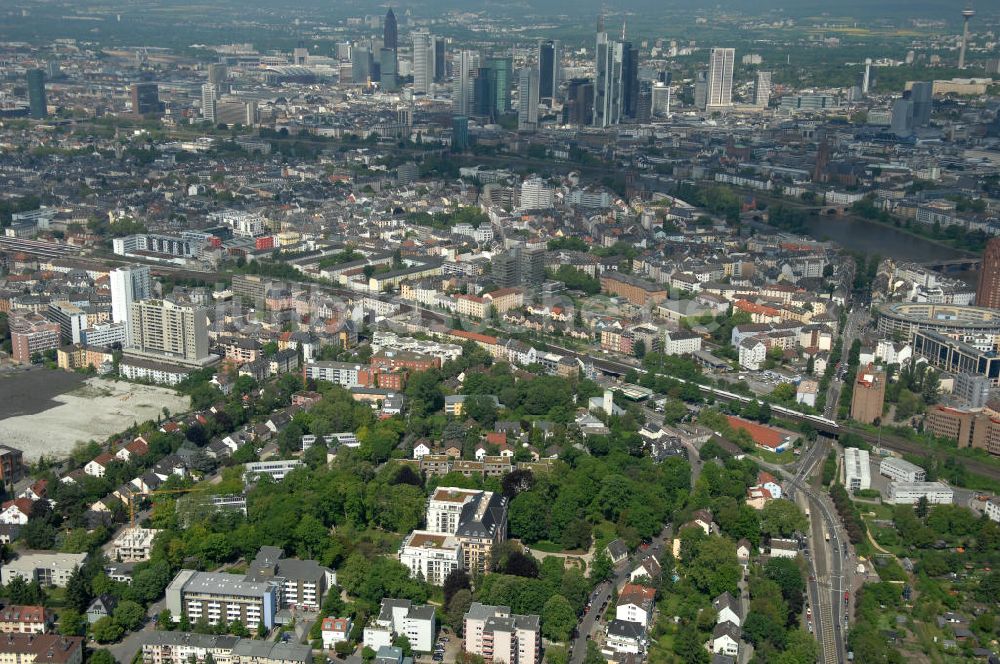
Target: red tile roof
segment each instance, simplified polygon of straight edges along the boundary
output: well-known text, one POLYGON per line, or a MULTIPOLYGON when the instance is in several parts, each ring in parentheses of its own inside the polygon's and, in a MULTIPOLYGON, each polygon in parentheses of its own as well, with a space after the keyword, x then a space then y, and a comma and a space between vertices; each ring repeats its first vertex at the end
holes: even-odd
POLYGON ((733 429, 747 431, 755 443, 759 445, 771 448, 777 448, 784 442, 785 438, 783 434, 779 430, 768 427, 740 418, 733 416, 727 416, 728 423, 733 429))

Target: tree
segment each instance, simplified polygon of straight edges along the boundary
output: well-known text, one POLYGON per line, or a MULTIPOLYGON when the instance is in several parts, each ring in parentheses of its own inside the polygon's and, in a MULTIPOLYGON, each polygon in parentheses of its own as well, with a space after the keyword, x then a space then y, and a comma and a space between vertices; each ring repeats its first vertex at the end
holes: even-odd
POLYGON ((146 616, 145 611, 141 605, 131 600, 122 600, 114 610, 113 618, 117 624, 127 631, 132 631, 138 629, 145 622, 146 616))
POLYGON ((83 636, 86 632, 87 622, 82 614, 76 610, 67 608, 60 613, 59 620, 59 633, 64 636, 83 636))
POLYGON ((921 519, 925 519, 928 515, 929 511, 929 502, 926 496, 921 496, 918 500, 915 509, 916 516, 921 519))
POLYGON ((492 428, 497 418, 497 408, 492 398, 485 395, 474 395, 467 397, 462 406, 463 416, 466 416, 474 420, 487 429, 492 428))
POLYGON ((463 569, 455 568, 445 579, 443 585, 444 606, 450 606, 451 601, 460 590, 467 589, 471 589, 471 581, 467 573, 463 569))
POLYGON ((87 661, 87 664, 116 664, 116 660, 112 654, 106 649, 96 649, 90 656, 87 661))
POLYGON ((392 645, 401 649, 404 657, 411 657, 413 653, 410 641, 406 635, 399 635, 393 640, 392 645))
POLYGON ((775 537, 788 537, 797 531, 802 532, 807 528, 808 522, 804 514, 794 502, 787 500, 773 500, 767 504, 761 512, 761 520, 760 529, 762 533, 775 537))
POLYGON ((462 589, 456 592, 447 606, 447 619, 456 633, 461 634, 464 623, 464 616, 473 602, 473 595, 469 589, 462 589))
POLYGON ((545 604, 542 610, 541 617, 543 636, 549 640, 562 642, 568 640, 576 623, 576 615, 569 601, 561 595, 555 594, 545 604))
POLYGON ((73 571, 67 583, 66 590, 66 603, 70 607, 81 613, 86 611, 92 598, 90 584, 89 580, 80 566, 76 566, 73 571))
POLYGON ((546 521, 544 517, 548 510, 548 504, 539 494, 533 491, 529 491, 516 496, 510 504, 508 517, 511 535, 521 538, 525 543, 533 543, 543 539, 548 535, 546 521))
POLYGON ((124 632, 123 628, 118 624, 108 615, 95 622, 92 628, 92 632, 95 639, 100 643, 108 643, 116 641, 121 637, 124 632))
POLYGON ((633 345, 633 352, 636 358, 641 359, 645 356, 646 352, 646 345, 644 340, 638 338, 633 345))

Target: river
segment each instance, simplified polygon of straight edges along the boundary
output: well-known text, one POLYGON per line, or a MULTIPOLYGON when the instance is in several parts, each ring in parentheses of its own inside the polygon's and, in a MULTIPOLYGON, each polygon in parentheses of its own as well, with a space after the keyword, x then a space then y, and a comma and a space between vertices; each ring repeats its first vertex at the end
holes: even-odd
POLYGON ((806 234, 818 240, 833 241, 849 251, 878 255, 906 261, 923 262, 934 260, 967 257, 967 253, 942 245, 936 244, 927 240, 884 225, 874 223, 855 218, 847 218, 836 216, 810 216, 805 219, 806 234))

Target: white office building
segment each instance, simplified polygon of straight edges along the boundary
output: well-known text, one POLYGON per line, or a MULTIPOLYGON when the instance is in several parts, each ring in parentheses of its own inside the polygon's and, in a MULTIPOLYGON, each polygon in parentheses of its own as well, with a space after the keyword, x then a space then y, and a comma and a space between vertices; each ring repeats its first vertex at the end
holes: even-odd
POLYGON ((870 489, 871 485, 869 451, 857 448, 846 448, 844 454, 845 482, 847 488, 853 492, 870 489))
POLYGON ((886 500, 890 504, 915 504, 922 498, 926 498, 929 504, 952 504, 954 499, 954 492, 950 487, 940 482, 891 482, 886 500))
POLYGON ((296 469, 304 466, 304 463, 298 459, 293 459, 289 460, 273 460, 247 463, 244 467, 244 483, 252 482, 258 479, 262 476, 268 476, 276 482, 283 480, 287 474, 296 469))
POLYGON ((926 478, 926 471, 921 467, 908 461, 902 459, 891 457, 887 457, 881 461, 879 471, 881 475, 898 482, 914 483, 915 482, 923 482, 926 478))
POLYGON ((434 40, 428 32, 419 30, 412 33, 413 63, 413 92, 426 95, 430 94, 432 84, 434 76, 434 40))

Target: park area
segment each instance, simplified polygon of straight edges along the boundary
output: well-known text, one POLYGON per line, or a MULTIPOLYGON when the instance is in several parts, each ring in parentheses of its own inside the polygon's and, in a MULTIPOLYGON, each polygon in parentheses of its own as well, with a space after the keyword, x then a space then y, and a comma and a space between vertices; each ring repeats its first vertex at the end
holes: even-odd
POLYGON ((23 450, 26 460, 34 461, 40 457, 66 456, 77 443, 104 439, 127 428, 133 424, 157 418, 165 407, 172 413, 189 409, 189 398, 166 388, 84 376, 80 374, 37 368, 0 374, 0 441, 23 450))

